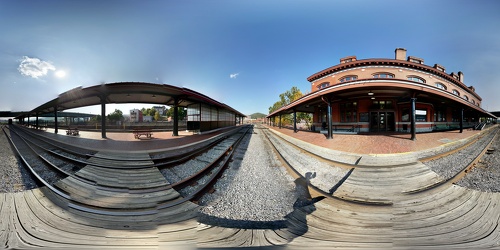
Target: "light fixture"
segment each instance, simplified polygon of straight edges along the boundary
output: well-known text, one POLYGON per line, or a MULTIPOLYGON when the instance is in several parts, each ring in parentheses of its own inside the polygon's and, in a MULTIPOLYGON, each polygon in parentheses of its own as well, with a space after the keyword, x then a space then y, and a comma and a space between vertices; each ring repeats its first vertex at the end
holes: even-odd
POLYGON ((157 97, 153 94, 152 97, 153 98, 157 97))
POLYGON ((371 97, 372 100, 376 99, 374 98, 376 97, 371 97))
POLYGON ((368 94, 369 96, 373 96, 375 94, 371 91, 369 91, 368 94))

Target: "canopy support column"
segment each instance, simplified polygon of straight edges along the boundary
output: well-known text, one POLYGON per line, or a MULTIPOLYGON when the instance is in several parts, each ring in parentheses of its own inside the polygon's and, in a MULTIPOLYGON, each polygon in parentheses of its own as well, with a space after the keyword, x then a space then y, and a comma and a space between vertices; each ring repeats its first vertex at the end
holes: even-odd
POLYGON ((54 108, 54 133, 57 134, 58 132, 58 109, 57 104, 54 108))
POLYGON ((178 102, 178 97, 174 97, 174 102, 173 109, 174 107, 173 114, 173 131, 172 136, 178 136, 178 102))
POLYGON ((411 140, 416 140, 416 107, 415 109, 416 98, 411 98, 411 140))
POLYGON ((463 133, 463 124, 464 114, 464 110, 462 107, 460 110, 460 133, 463 133))
POLYGON ((104 96, 102 96, 100 97, 101 101, 101 130, 102 138, 106 138, 106 97, 104 96))
POLYGON ((297 126, 296 111, 294 108, 293 113, 293 120, 294 126, 293 124, 294 128, 294 133, 297 133, 297 126))

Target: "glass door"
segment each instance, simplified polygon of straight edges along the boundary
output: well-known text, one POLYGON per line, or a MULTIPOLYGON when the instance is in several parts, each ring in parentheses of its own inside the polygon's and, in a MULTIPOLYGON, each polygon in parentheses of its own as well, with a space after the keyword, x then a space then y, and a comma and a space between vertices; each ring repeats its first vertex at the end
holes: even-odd
POLYGON ((395 117, 394 112, 371 112, 370 115, 370 131, 373 132, 395 131, 395 117))

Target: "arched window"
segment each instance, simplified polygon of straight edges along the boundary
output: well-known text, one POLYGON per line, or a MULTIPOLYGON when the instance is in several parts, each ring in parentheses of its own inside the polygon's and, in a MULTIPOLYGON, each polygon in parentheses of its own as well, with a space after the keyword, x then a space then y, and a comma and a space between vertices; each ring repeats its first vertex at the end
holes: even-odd
POLYGON ((472 98, 472 103, 475 104, 474 98, 473 100, 472 98))
POLYGON ((318 89, 321 89, 325 88, 329 86, 329 82, 325 82, 321 83, 319 86, 318 84, 318 89))
POLYGON ((423 78, 416 76, 407 76, 407 80, 413 81, 421 83, 425 83, 425 80, 423 78))
POLYGON ((381 72, 373 74, 373 78, 394 78, 394 74, 384 72, 381 72))
POLYGON ((438 88, 445 90, 447 89, 445 85, 441 83, 437 82, 436 84, 435 82, 435 86, 438 88))
POLYGON ((350 75, 348 76, 347 76, 340 78, 340 81, 341 83, 349 81, 357 80, 359 78, 355 75, 350 75))
POLYGON ((468 101, 469 101, 469 100, 468 96, 464 95, 463 98, 468 101))
POLYGON ((456 90, 454 89, 453 88, 452 93, 458 96, 460 96, 459 92, 456 90))

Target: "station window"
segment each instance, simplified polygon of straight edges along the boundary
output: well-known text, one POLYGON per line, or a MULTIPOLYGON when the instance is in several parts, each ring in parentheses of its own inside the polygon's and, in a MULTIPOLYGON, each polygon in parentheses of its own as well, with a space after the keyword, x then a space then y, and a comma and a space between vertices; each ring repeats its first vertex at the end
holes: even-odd
POLYGON ((340 79, 340 81, 341 83, 349 81, 357 80, 359 78, 355 75, 349 75, 351 76, 346 76, 340 79))
POLYGON ((475 99, 472 99, 472 103, 475 104, 476 104, 474 100, 475 99))
MULTIPOLYGON (((416 111, 415 109, 415 122, 426 122, 427 120, 427 110, 421 110, 417 109, 416 111)), ((410 109, 403 109, 402 112, 402 116, 401 120, 404 122, 409 122, 411 121, 410 114, 410 109)))
POLYGON ((394 78, 394 74, 388 73, 375 73, 373 76, 373 78, 394 78))
POLYGON ((460 96, 460 93, 456 90, 454 90, 456 89, 452 90, 452 93, 458 96, 460 96))
POLYGON ((438 88, 445 90, 447 89, 445 85, 441 83, 437 82, 439 83, 435 83, 435 86, 438 88))
POLYGON ((357 108, 358 110, 357 102, 348 102, 346 103, 341 103, 340 106, 340 110, 341 122, 357 122, 357 108))
POLYGON ((393 108, 392 103, 392 101, 388 101, 383 100, 379 101, 373 101, 371 106, 370 109, 378 109, 376 110, 385 109, 391 109, 393 108))
POLYGON ((194 105, 189 105, 187 108, 187 117, 188 121, 200 121, 200 104, 192 104, 194 105))
POLYGON ((407 76, 407 80, 413 81, 421 83, 425 83, 425 80, 423 78, 416 76, 407 76))
POLYGON ((320 83, 322 84, 318 85, 318 89, 322 89, 328 87, 329 86, 329 82, 323 82, 325 83, 320 83))
POLYGON ((443 109, 439 109, 435 110, 434 117, 434 121, 437 122, 446 122, 446 109, 442 108, 443 109))
POLYGON ((468 101, 469 101, 469 100, 468 96, 464 95, 463 98, 468 101))

